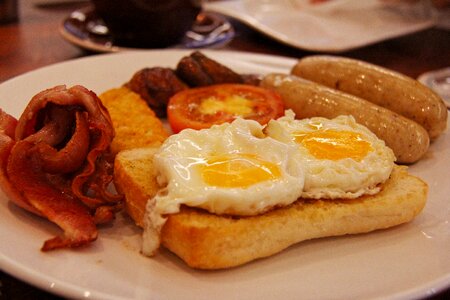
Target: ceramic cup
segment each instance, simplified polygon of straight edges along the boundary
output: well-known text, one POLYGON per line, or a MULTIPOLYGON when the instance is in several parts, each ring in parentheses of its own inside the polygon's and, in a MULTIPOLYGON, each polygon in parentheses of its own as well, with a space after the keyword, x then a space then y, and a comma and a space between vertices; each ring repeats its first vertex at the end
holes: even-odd
POLYGON ((16 0, 0 0, 0 24, 2 24, 17 21, 18 19, 18 1, 16 0))
POLYGON ((201 0, 92 0, 96 12, 103 20, 116 44, 123 46, 149 48, 161 48, 176 44, 192 26, 197 16, 201 9, 201 0))

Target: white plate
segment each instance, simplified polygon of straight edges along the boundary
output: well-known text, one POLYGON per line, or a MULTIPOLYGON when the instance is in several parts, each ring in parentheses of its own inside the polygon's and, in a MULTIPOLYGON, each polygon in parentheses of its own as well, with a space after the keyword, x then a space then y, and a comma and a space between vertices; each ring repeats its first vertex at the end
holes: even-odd
POLYGON ((282 43, 302 49, 313 51, 330 52, 340 52, 364 46, 424 29, 435 25, 436 17, 429 6, 420 4, 408 6, 396 6, 384 4, 378 0, 336 0, 314 5, 310 4, 308 0, 230 0, 226 1, 210 1, 204 5, 207 10, 218 12, 237 19, 266 35, 282 43))
MULTIPOLYGON (((448 199, 450 192, 448 173, 450 166, 450 135, 448 131, 433 144, 426 158, 410 168, 411 172, 420 176, 427 181, 430 187, 429 200, 423 212, 411 223, 387 230, 367 234, 315 240, 301 243, 271 257, 259 260, 234 269, 219 271, 199 271, 188 268, 175 256, 164 250, 154 258, 146 258, 139 254, 141 232, 123 215, 111 226, 101 228, 99 239, 87 248, 75 250, 65 250, 43 253, 38 250, 43 242, 59 232, 55 226, 18 208, 0 195, 0 266, 2 270, 43 289, 69 298, 136 299, 236 299, 295 299, 299 298, 344 299, 363 299, 385 297, 400 299, 423 297, 450 286, 450 207, 448 199)), ((136 71, 146 66, 165 66, 174 67, 177 61, 188 52, 182 50, 131 52, 93 56, 57 64, 28 73, 0 84, 0 107, 16 116, 20 114, 32 96, 43 89, 60 84, 81 84, 99 93, 122 84, 136 71)), ((240 72, 287 72, 296 61, 285 58, 234 52, 204 51, 208 55, 240 72)))

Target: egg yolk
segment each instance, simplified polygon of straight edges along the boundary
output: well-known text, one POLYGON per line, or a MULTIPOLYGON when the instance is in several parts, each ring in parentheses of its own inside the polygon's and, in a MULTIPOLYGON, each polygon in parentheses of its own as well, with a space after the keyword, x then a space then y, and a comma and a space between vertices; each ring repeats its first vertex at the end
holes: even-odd
POLYGON ((225 155, 221 155, 208 158, 204 164, 199 165, 202 178, 204 182, 211 186, 229 188, 240 187, 244 188, 257 183, 270 180, 273 180, 281 177, 281 173, 279 167, 274 163, 263 160, 253 154, 229 154, 225 155))
POLYGON ((296 142, 303 145, 315 158, 319 159, 338 160, 346 158, 350 158, 360 162, 372 149, 370 143, 362 139, 360 134, 354 132, 348 131, 324 130, 316 130, 318 131, 306 132, 298 132, 292 133, 296 142))

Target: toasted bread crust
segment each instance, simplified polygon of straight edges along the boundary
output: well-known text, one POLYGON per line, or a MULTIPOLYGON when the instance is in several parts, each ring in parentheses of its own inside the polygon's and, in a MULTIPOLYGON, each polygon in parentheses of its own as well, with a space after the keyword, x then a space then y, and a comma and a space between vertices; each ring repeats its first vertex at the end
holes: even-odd
MULTIPOLYGON (((389 180, 385 183, 381 192, 374 196, 366 196, 353 200, 336 200, 330 201, 302 199, 287 207, 276 209, 259 216, 247 217, 218 216, 199 209, 183 207, 179 213, 170 215, 162 230, 162 244, 185 261, 191 267, 205 269, 217 269, 237 266, 256 259, 272 255, 300 241, 316 238, 368 232, 398 225, 412 220, 424 208, 428 188, 426 183, 408 173, 406 167, 396 166, 389 180)), ((116 187, 125 194, 128 212, 138 225, 142 227, 146 201, 155 195, 158 190, 153 169, 152 158, 156 148, 146 148, 125 151, 116 156, 115 169, 115 179, 116 187)))
POLYGON ((116 157, 114 167, 114 181, 116 189, 128 199, 125 203, 125 207, 126 211, 132 218, 138 226, 143 227, 144 225, 143 220, 145 212, 145 208, 147 201, 157 193, 159 187, 156 181, 156 174, 153 168, 153 155, 159 147, 150 147, 146 148, 139 148, 132 150, 126 150, 119 153, 116 157))

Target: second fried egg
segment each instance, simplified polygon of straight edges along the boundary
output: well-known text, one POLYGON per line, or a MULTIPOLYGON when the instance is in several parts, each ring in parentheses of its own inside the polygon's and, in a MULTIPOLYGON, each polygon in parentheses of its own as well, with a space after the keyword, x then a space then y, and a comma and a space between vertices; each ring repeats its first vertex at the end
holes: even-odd
POLYGON ((283 142, 297 144, 300 152, 305 169, 305 183, 302 198, 326 198, 330 199, 341 198, 356 198, 365 194, 374 194, 380 191, 380 184, 388 179, 394 165, 395 157, 391 149, 387 147, 383 141, 365 127, 359 124, 350 116, 340 116, 334 119, 329 119, 318 117, 300 120, 295 119, 293 111, 286 111, 285 116, 271 122, 267 125, 266 134, 283 142))

